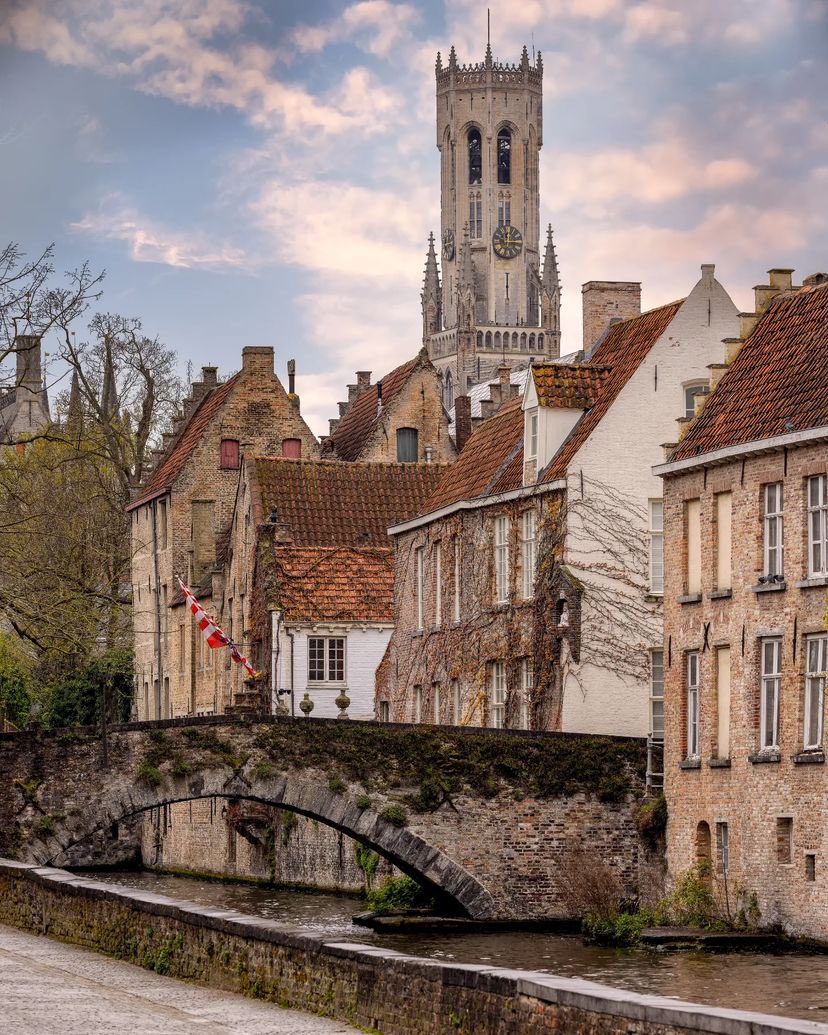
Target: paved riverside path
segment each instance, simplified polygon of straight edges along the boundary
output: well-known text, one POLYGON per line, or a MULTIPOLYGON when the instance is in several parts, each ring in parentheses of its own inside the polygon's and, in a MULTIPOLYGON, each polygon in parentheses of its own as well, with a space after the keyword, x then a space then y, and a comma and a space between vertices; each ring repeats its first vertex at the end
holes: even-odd
POLYGON ((241 1033, 248 1035, 344 1035, 358 1031, 348 1024, 248 999, 239 995, 192 985, 74 946, 0 925, 0 1030, 6 1035, 110 1035, 114 1032, 127 1032, 131 1035, 177 1035, 197 1032, 206 1035, 241 1033))

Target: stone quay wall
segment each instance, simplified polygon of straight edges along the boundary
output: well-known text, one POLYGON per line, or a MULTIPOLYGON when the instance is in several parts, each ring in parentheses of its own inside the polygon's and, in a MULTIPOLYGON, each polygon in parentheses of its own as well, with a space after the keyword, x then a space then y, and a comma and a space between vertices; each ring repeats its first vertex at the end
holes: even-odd
POLYGON ((274 922, 78 878, 64 871, 0 860, 0 922, 97 950, 157 972, 332 1017, 391 1035, 534 1035, 555 1030, 572 1035, 682 1035, 701 1031, 729 1035, 780 1035, 795 1032, 828 1035, 828 1025, 689 1004, 623 991, 586 981, 531 972, 437 962, 364 945, 331 942, 285 931, 274 922))

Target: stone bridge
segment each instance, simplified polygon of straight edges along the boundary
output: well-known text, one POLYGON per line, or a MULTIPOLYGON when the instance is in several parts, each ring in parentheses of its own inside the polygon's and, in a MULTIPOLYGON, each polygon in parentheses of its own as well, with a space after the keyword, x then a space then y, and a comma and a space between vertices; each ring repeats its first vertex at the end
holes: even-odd
POLYGON ((621 738, 304 719, 268 718, 249 720, 221 716, 110 726, 105 739, 94 730, 28 731, 0 735, 0 856, 47 864, 101 830, 116 834, 118 822, 152 807, 201 798, 245 799, 289 810, 322 821, 376 851, 474 919, 541 919, 567 915, 556 874, 561 860, 574 844, 610 864, 631 892, 636 888, 642 850, 635 824, 635 810, 644 793, 645 741, 621 738))

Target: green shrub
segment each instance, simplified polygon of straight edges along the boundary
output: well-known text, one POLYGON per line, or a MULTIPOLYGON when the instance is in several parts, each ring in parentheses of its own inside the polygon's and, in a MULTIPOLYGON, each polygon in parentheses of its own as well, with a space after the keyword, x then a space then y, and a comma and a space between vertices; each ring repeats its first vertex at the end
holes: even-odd
POLYGON ((348 788, 345 782, 337 773, 331 773, 328 778, 328 786, 331 791, 336 794, 342 794, 348 788))
POLYGON ((380 818, 397 827, 405 827, 408 823, 408 817, 404 808, 397 804, 388 804, 379 814, 380 818))
POLYGON ((357 842, 354 847, 354 857, 357 865, 365 875, 368 888, 372 887, 373 882, 380 860, 380 856, 368 847, 357 842))
POLYGON ((138 771, 137 777, 139 781, 143 781, 151 786, 156 787, 163 781, 163 775, 159 768, 147 762, 143 762, 138 771))
POLYGON ((663 794, 659 794, 658 796, 643 802, 636 808, 635 820, 638 831, 643 840, 654 848, 663 843, 666 830, 668 816, 666 800, 663 794))
POLYGON ((387 876, 376 889, 370 890, 367 895, 367 901, 371 908, 378 912, 388 912, 400 910, 432 908, 433 900, 430 894, 417 882, 406 876, 397 877, 387 876))

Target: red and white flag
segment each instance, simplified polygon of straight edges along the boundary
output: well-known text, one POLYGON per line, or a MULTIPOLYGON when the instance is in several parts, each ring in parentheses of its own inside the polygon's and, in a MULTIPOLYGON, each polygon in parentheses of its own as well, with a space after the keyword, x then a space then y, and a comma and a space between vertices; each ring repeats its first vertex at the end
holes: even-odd
POLYGON ((254 677, 258 675, 246 658, 240 652, 238 648, 217 625, 198 602, 190 589, 178 578, 179 584, 198 626, 210 648, 228 647, 233 661, 243 666, 250 675, 254 677))

